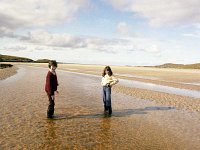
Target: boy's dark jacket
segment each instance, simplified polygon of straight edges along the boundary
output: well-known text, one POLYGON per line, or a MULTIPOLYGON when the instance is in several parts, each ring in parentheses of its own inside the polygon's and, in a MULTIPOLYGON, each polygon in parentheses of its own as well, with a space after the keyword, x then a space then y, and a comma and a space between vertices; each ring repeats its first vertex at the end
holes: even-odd
POLYGON ((57 89, 58 83, 57 79, 57 75, 55 73, 55 75, 49 71, 47 74, 46 78, 45 91, 50 95, 54 95, 54 91, 58 90, 57 89))

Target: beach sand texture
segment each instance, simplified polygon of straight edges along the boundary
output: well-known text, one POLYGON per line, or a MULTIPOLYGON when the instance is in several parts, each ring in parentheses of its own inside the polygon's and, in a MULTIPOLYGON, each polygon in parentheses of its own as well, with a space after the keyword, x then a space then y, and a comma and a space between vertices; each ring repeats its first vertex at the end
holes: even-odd
MULTIPOLYGON (((55 118, 51 120, 46 118, 46 111, 48 103, 47 97, 44 91, 44 86, 46 74, 49 69, 46 68, 31 67, 20 65, 17 74, 9 78, 0 81, 0 100, 1 98, 0 113, 0 149, 91 149, 171 149, 192 149, 196 150, 200 149, 200 122, 199 105, 197 110, 189 109, 185 110, 185 107, 178 107, 178 109, 172 104, 168 105, 154 101, 149 101, 148 96, 142 99, 137 95, 131 95, 129 90, 117 84, 113 89, 112 95, 113 113, 112 117, 107 117, 103 115, 102 97, 101 93, 102 89, 100 85, 101 77, 77 74, 57 70, 60 94, 56 95, 55 118)), ((194 77, 192 80, 188 78, 185 82, 198 82, 199 79, 194 77)), ((101 74, 103 66, 99 66, 97 74, 101 74)), ((89 70, 83 68, 80 72, 96 71, 91 69, 89 70)), ((65 70, 79 69, 74 67, 70 68, 65 66, 65 70)), ((191 98, 184 97, 188 102, 191 98)), ((181 78, 179 81, 183 82, 181 78)))

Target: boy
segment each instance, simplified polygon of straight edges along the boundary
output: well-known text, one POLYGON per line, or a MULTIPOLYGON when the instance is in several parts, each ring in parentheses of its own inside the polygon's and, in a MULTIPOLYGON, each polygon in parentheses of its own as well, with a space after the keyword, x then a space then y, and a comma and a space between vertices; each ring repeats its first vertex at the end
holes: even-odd
POLYGON ((46 77, 45 91, 46 91, 49 101, 49 105, 47 111, 47 118, 53 118, 54 112, 55 99, 54 92, 56 91, 58 94, 57 88, 58 84, 56 72, 55 71, 57 67, 57 62, 55 60, 51 60, 50 62, 49 60, 49 66, 48 64, 49 70, 46 77))

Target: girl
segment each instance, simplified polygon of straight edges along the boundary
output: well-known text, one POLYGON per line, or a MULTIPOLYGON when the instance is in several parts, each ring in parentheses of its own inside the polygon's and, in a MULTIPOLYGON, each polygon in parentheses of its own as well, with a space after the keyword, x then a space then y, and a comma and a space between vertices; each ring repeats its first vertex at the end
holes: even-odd
POLYGON ((55 71, 57 67, 57 62, 53 60, 49 61, 49 70, 46 77, 45 91, 46 91, 49 101, 49 104, 47 112, 47 118, 53 118, 54 110, 54 109, 55 101, 54 103, 55 98, 54 94, 55 90, 58 94, 57 88, 58 84, 56 72, 55 71))
POLYGON ((103 95, 104 111, 106 114, 107 110, 111 116, 112 113, 111 98, 111 90, 112 86, 118 83, 119 82, 118 79, 113 76, 113 73, 110 67, 108 66, 106 66, 103 71, 102 76, 102 80, 101 84, 103 87, 103 95))

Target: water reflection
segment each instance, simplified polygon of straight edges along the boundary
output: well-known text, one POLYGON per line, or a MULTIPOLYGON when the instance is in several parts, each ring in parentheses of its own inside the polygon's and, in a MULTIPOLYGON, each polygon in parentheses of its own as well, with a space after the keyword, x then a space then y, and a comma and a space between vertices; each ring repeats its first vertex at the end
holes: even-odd
POLYGON ((100 132, 99 137, 102 143, 101 144, 103 149, 113 149, 113 143, 112 145, 113 141, 112 143, 113 139, 113 135, 111 129, 111 119, 113 118, 107 117, 106 118, 102 118, 101 121, 100 132))
POLYGON ((131 77, 138 78, 145 79, 158 80, 160 78, 154 77, 144 76, 138 75, 124 74, 115 74, 115 75, 127 77, 131 77))
MULTIPOLYGON (((136 88, 145 89, 161 92, 172 94, 187 96, 196 98, 200 98, 200 96, 199 91, 184 89, 177 88, 168 86, 161 85, 150 83, 143 82, 137 81, 132 80, 120 79, 119 85, 122 85, 123 86, 136 88)), ((96 75, 92 75, 83 73, 79 73, 67 71, 59 70, 61 72, 67 72, 71 74, 81 75, 86 76, 90 76, 100 78, 100 76, 96 75)))
POLYGON ((56 130, 55 126, 55 122, 52 120, 48 120, 46 126, 46 133, 45 131, 46 135, 45 137, 48 139, 53 139, 51 138, 56 139, 56 135, 55 128, 56 130))
POLYGON ((61 142, 59 142, 58 135, 59 133, 57 128, 56 127, 56 123, 52 120, 47 120, 45 125, 45 129, 43 133, 44 133, 44 142, 41 147, 43 149, 49 148, 50 147, 57 146, 61 144, 61 142))
POLYGON ((146 83, 137 81, 121 79, 120 80, 119 84, 123 86, 137 88, 143 89, 147 89, 155 91, 167 93, 180 95, 192 97, 196 98, 200 98, 200 96, 199 91, 183 89, 171 87, 167 86, 159 85, 151 83, 146 83))

